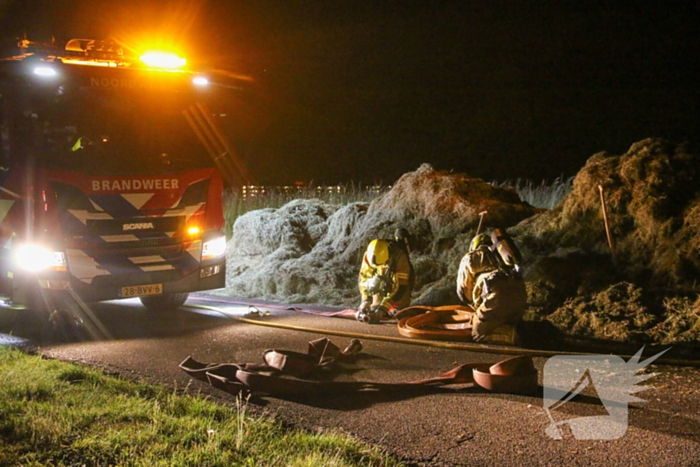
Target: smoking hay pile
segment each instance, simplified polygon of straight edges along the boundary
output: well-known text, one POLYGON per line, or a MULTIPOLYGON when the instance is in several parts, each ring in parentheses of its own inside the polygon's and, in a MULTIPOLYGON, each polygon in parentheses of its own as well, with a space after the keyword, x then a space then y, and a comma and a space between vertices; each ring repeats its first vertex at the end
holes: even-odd
POLYGON ((521 201, 513 189, 497 187, 462 175, 435 171, 428 163, 400 178, 390 191, 372 202, 333 206, 317 200, 296 200, 280 208, 249 212, 236 220, 227 253, 228 265, 227 294, 240 297, 347 306, 358 305, 357 274, 364 247, 374 238, 390 238, 397 227, 406 227, 413 236, 412 260, 418 276, 412 302, 435 305, 456 303, 454 284, 458 265, 478 224, 480 212, 486 210, 485 228, 507 227, 523 250, 529 297, 528 320, 550 322, 568 334, 617 340, 666 343, 682 341, 697 342, 700 337, 700 302, 697 298, 700 262, 700 156, 683 146, 652 138, 635 144, 624 155, 596 154, 590 158, 574 180, 572 193, 554 210, 543 212, 521 201), (603 220, 600 186, 605 198, 615 261, 612 256, 603 220))
POLYGON ((362 255, 368 243, 375 238, 391 238, 398 227, 406 227, 414 237, 412 259, 418 273, 413 302, 433 303, 458 299, 453 291, 457 267, 479 222, 479 212, 489 210, 484 223, 510 227, 538 211, 521 201, 512 189, 495 187, 478 179, 471 179, 461 175, 436 171, 426 163, 417 170, 401 177, 389 192, 370 203, 356 203, 341 207, 329 205, 317 200, 296 200, 279 209, 268 209, 250 212, 240 217, 235 223, 227 254, 227 293, 238 297, 253 297, 290 302, 320 303, 332 305, 356 306, 359 301, 357 278, 362 255))

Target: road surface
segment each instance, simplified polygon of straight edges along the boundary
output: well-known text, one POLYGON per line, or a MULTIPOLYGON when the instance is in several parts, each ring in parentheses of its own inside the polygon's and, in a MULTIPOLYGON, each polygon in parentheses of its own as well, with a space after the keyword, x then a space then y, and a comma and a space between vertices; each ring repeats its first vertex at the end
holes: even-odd
MULTIPOLYGON (((492 394, 468 385, 424 395, 346 397, 342 393, 321 399, 292 402, 268 397, 249 404, 253 411, 274 416, 281 422, 311 430, 337 429, 379 446, 403 459, 408 465, 559 466, 617 465, 700 466, 700 372, 696 368, 653 365, 650 370, 658 374, 645 384, 655 388, 636 394, 647 402, 629 404, 627 430, 621 438, 612 440, 577 440, 565 429, 564 439, 554 440, 544 432, 551 420, 543 408, 543 397, 492 394)), ((171 313, 150 313, 136 300, 96 303, 90 307, 95 319, 110 338, 79 340, 71 333, 48 340, 38 323, 21 316, 0 331, 35 341, 38 351, 49 357, 91 365, 128 377, 210 395, 222 403, 234 403, 234 397, 191 378, 177 367, 188 355, 203 362, 261 363, 263 350, 274 348, 305 352, 308 341, 325 335, 269 328, 234 321, 220 313, 186 307, 171 313)), ((364 346, 363 357, 338 376, 340 380, 404 382, 434 377, 464 362, 497 362, 506 356, 361 339, 364 346)), ((350 320, 261 307, 272 312, 259 320, 330 330, 399 336, 395 325, 367 325, 350 320)), ((608 415, 600 400, 586 393, 552 412, 556 421, 575 417, 608 415)), ((245 316, 249 308, 210 300, 218 298, 202 294, 186 303, 216 306, 231 316, 245 316)), ((546 358, 534 358, 541 382, 546 358)), ((351 338, 327 336, 343 349, 351 338)))

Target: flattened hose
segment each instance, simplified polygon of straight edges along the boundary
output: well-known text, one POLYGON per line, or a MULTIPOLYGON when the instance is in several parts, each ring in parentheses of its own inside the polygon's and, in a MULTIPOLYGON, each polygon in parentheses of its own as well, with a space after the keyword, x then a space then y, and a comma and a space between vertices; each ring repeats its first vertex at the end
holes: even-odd
MULTIPOLYGON (((597 355, 592 353, 580 352, 556 351, 527 349, 518 347, 497 346, 471 343, 458 343, 377 335, 333 330, 313 328, 279 323, 268 322, 233 316, 218 308, 202 305, 187 304, 183 307, 207 310, 218 313, 232 320, 252 325, 319 334, 388 342, 412 345, 433 347, 454 350, 461 350, 474 352, 537 357, 551 357, 559 355, 597 355)), ((675 359, 661 357, 655 360, 656 364, 700 367, 700 360, 693 360, 675 359)), ((633 357, 629 355, 617 355, 628 360, 633 357)))

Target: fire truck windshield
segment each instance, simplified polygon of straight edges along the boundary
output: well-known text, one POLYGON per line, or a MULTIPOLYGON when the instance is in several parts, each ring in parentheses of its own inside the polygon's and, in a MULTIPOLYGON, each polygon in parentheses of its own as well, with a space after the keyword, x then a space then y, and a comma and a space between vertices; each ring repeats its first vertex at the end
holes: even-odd
POLYGON ((32 91, 15 106, 16 114, 12 117, 15 148, 47 168, 68 170, 93 175, 152 174, 194 169, 212 165, 212 161, 183 114, 194 102, 175 93, 161 94, 128 94, 82 87, 68 91, 60 89, 51 93, 32 91))

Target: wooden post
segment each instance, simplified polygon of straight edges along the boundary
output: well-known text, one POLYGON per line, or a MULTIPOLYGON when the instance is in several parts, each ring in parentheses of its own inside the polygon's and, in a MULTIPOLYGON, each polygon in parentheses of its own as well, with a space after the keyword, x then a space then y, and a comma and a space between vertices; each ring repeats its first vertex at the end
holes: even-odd
POLYGON ((478 236, 479 232, 480 232, 483 219, 484 215, 487 214, 487 211, 483 211, 479 213, 480 219, 475 236, 478 236))
POLYGON ((608 222, 606 205, 605 201, 604 192, 603 186, 599 184, 598 187, 599 189, 601 202, 604 221, 606 232, 608 242, 611 253, 611 258, 612 256, 613 263, 617 264, 616 258, 613 241, 610 231, 608 222))

